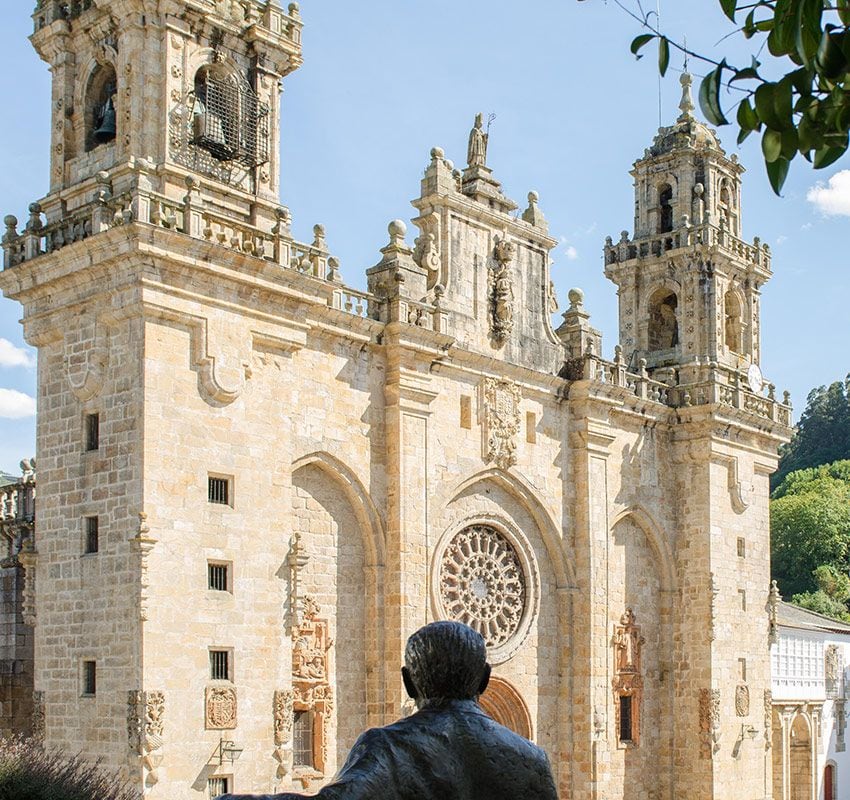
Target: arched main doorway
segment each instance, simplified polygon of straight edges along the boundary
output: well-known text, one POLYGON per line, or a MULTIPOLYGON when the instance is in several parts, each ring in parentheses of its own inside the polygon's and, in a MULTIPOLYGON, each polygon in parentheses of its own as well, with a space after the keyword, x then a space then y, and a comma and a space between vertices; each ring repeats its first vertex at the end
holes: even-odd
POLYGON ((531 739, 533 734, 531 716, 525 703, 517 691, 507 680, 493 676, 490 680, 487 689, 479 698, 479 703, 482 709, 494 720, 527 739, 531 739))

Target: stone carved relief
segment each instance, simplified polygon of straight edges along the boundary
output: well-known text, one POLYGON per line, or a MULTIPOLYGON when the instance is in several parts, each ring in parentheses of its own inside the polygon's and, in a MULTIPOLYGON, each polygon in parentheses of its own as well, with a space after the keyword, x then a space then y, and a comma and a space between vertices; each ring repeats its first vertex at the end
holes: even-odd
POLYGON ((620 697, 632 697, 632 732, 630 745, 639 745, 642 692, 643 688, 642 661, 642 652, 645 641, 641 633, 641 628, 636 622, 636 617, 632 608, 627 608, 619 623, 615 625, 613 638, 615 673, 613 681, 615 720, 615 726, 619 731, 620 723, 620 697))
POLYGON ((768 642, 769 646, 775 645, 778 641, 778 611, 779 605, 782 599, 778 589, 777 581, 772 581, 769 593, 768 606, 769 627, 768 634, 768 642))
POLYGON ((703 747, 703 754, 705 758, 710 758, 720 750, 720 703, 721 699, 719 690, 701 689, 699 703, 699 718, 701 739, 703 747))
POLYGON ((417 222, 422 234, 415 240, 414 260, 419 266, 427 271, 427 285, 430 290, 440 281, 442 269, 442 259, 440 251, 440 219, 437 214, 433 213, 420 218, 417 222))
POLYGON ((836 741, 836 748, 837 752, 846 752, 845 732, 846 726, 846 701, 843 699, 836 699, 834 703, 833 712, 835 721, 836 741))
POLYGON ((503 344, 513 330, 515 310, 513 279, 511 271, 511 264, 515 256, 516 246, 505 239, 499 239, 496 244, 494 252, 494 264, 490 267, 491 327, 491 335, 498 344, 503 344))
POLYGON ((444 552, 439 575, 440 600, 447 617, 468 625, 479 632, 491 648, 499 647, 507 643, 519 631, 526 608, 526 578, 518 555, 512 544, 496 529, 486 525, 476 525, 464 529, 454 536, 444 552))
POLYGON ((301 778, 323 777, 329 759, 330 727, 333 708, 333 694, 329 679, 331 673, 330 654, 333 642, 329 635, 329 621, 321 617, 321 608, 314 598, 306 595, 303 600, 303 616, 293 635, 293 662, 292 667, 293 683, 292 712, 310 712, 313 716, 313 758, 316 775, 305 773, 301 778))
POLYGON ((615 643, 616 657, 615 661, 616 669, 619 674, 631 673, 636 674, 641 672, 641 658, 642 648, 645 640, 641 635, 641 628, 636 623, 635 613, 629 607, 621 619, 619 626, 615 626, 615 643))
POLYGON ((514 383, 488 378, 483 382, 483 400, 484 412, 482 416, 484 423, 483 429, 485 448, 484 460, 488 463, 495 462, 498 467, 505 470, 517 463, 516 438, 520 429, 520 410, 521 392, 514 383))
POLYGON ((142 760, 146 786, 152 786, 159 781, 158 770, 163 758, 162 754, 165 710, 165 697, 163 691, 144 691, 137 690, 128 692, 127 732, 130 751, 138 755, 142 760))
POLYGON ((766 749, 771 749, 772 745, 773 706, 773 695, 771 690, 765 690, 763 701, 764 723, 764 736, 766 749))
POLYGON ((227 686, 207 686, 205 694, 205 727, 209 730, 231 730, 237 727, 237 696, 235 687, 227 686))
POLYGON ((33 692, 33 703, 31 720, 32 732, 31 737, 38 747, 43 746, 45 738, 45 711, 44 692, 37 690, 33 692))
POLYGON ((840 693, 843 670, 843 661, 841 648, 836 645, 830 645, 826 648, 825 655, 825 670, 826 692, 828 697, 833 697, 840 693))
POLYGON ((85 402, 96 396, 101 391, 109 358, 108 339, 108 329, 102 320, 91 319, 83 321, 65 336, 64 349, 64 362, 67 378, 72 391, 79 401, 85 402))
POLYGON ((294 690, 288 689, 286 690, 275 690, 273 698, 273 714, 275 753, 275 757, 279 764, 278 771, 278 777, 284 777, 290 772, 292 753, 292 739, 294 715, 294 690))
POLYGON ((745 684, 741 684, 736 687, 735 698, 735 705, 736 715, 739 717, 747 717, 750 712, 750 694, 749 687, 745 684))

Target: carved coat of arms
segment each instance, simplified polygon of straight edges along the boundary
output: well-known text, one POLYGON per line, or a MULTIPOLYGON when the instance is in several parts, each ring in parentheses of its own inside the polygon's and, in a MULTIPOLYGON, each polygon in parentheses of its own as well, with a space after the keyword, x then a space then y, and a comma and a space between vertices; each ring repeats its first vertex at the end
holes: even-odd
POLYGON ((517 447, 516 440, 520 427, 520 410, 521 392, 514 383, 488 378, 483 385, 484 424, 485 447, 484 457, 486 462, 493 462, 502 469, 507 469, 517 463, 516 451, 517 447))

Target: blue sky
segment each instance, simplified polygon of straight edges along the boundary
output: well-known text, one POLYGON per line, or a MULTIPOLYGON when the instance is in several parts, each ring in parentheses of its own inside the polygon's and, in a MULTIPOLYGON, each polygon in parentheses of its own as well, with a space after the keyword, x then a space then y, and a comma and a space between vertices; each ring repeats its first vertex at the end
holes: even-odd
MULTIPOLYGON (((569 287, 583 287, 594 323, 603 330, 608 355, 616 343, 616 293, 602 275, 601 251, 604 237, 632 227, 633 195, 629 168, 651 141, 658 126, 658 81, 653 50, 637 64, 627 48, 638 27, 619 8, 602 0, 376 0, 303 0, 305 65, 286 81, 283 103, 283 202, 293 210, 295 236, 309 241, 314 223, 326 224, 330 249, 340 258, 346 282, 364 287, 364 270, 377 262, 391 218, 409 219, 430 149, 439 144, 458 165, 465 156, 467 135, 476 112, 495 113, 488 161, 509 195, 522 204, 529 189, 538 190, 553 235, 560 239, 553 272, 562 307, 569 287)), ((774 248, 774 277, 763 294, 763 371, 781 390, 789 387, 799 412, 810 388, 842 378, 850 369, 847 346, 850 339, 848 234, 850 230, 850 156, 817 174, 803 162, 794 165, 782 199, 775 197, 767 184, 757 140, 736 149, 733 129, 719 131, 728 151, 737 151, 746 167, 743 216, 745 239, 758 235, 774 248)), ((7 121, 0 129, 0 211, 25 220, 27 205, 45 193, 48 173, 49 74, 27 41, 32 0, 15 0, 0 29, 0 68, 6 77, 0 88, 7 121)), ((0 469, 15 470, 20 459, 34 454, 35 355, 23 344, 19 304, 0 299, 0 469)), ((729 30, 715 0, 662 0, 663 27, 698 50, 710 50, 729 30)), ((662 89, 664 124, 675 119, 679 99, 678 72, 671 70, 662 89)), ((731 39, 721 47, 744 61, 731 39)))

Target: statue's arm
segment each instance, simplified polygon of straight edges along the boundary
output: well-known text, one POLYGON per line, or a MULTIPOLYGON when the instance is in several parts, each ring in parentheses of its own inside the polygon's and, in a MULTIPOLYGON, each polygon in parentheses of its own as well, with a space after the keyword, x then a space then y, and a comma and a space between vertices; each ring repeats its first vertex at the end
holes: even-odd
POLYGON ((295 793, 287 793, 271 795, 224 795, 216 800, 301 800, 306 797, 315 800, 372 800, 379 795, 379 787, 385 784, 385 776, 382 766, 383 738, 377 729, 362 734, 352 749, 341 771, 332 783, 325 787, 316 795, 306 795, 295 793))

